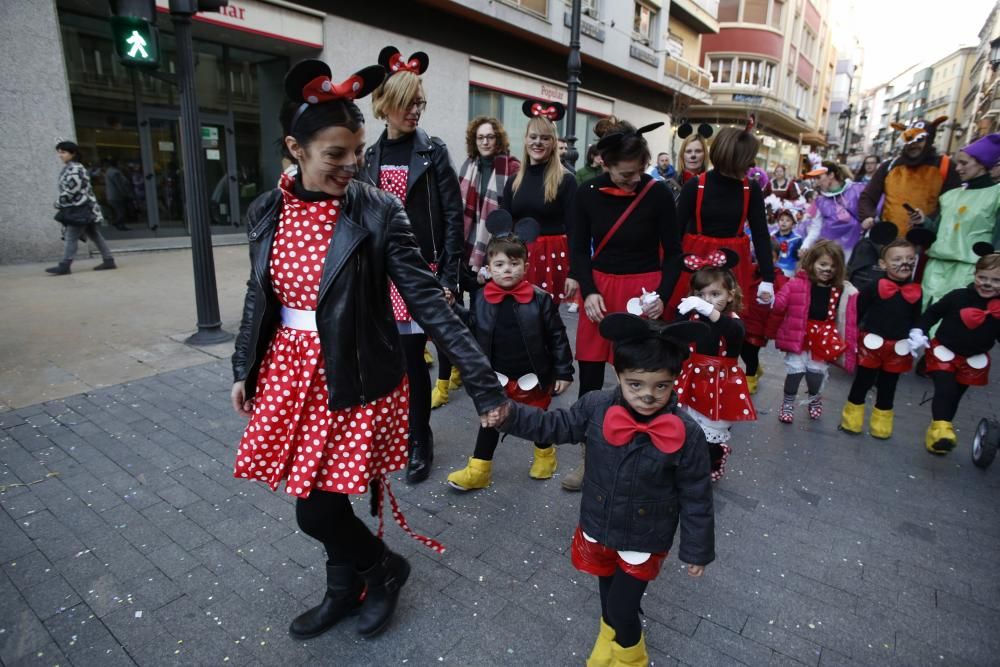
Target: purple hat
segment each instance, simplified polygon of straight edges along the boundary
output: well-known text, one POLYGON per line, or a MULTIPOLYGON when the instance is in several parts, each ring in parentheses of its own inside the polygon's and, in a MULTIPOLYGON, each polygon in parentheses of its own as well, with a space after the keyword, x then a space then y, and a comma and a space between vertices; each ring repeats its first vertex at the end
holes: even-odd
POLYGON ((994 133, 981 138, 961 150, 979 162, 988 170, 993 168, 1000 160, 1000 133, 994 133))

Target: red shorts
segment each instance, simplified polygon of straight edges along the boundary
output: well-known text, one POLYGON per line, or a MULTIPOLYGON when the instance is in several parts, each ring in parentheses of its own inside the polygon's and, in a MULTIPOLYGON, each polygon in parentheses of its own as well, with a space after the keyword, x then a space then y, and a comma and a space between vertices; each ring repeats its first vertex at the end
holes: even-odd
MULTIPOLYGON (((629 299, 641 296, 643 287, 648 292, 656 292, 659 288, 662 275, 660 271, 635 274, 608 274, 593 269, 592 274, 596 288, 603 298, 607 313, 626 312, 626 306, 629 299)), ((576 342, 576 357, 578 361, 613 362, 611 342, 600 335, 598 323, 591 322, 585 313, 581 311, 578 323, 576 342)))
POLYGON ((645 562, 637 565, 630 564, 621 557, 617 551, 596 542, 590 542, 584 537, 582 529, 578 526, 573 536, 571 551, 571 560, 573 565, 577 570, 600 577, 612 576, 618 568, 631 576, 642 581, 652 581, 658 576, 667 553, 651 554, 645 562))
POLYGON ((913 368, 913 358, 909 351, 909 346, 906 340, 891 340, 863 331, 859 334, 858 355, 857 364, 863 367, 873 369, 879 369, 891 373, 905 373, 913 368), (899 352, 904 346, 906 350, 902 355, 899 352), (868 347, 874 344, 878 347, 868 347), (877 342, 881 340, 881 345, 877 342))
POLYGON ((931 343, 930 348, 925 355, 927 372, 946 372, 953 373, 957 382, 962 385, 975 386, 983 386, 987 384, 990 364, 990 356, 985 353, 968 357, 957 355, 934 339, 931 343))
POLYGON ((544 388, 539 385, 525 391, 519 386, 516 378, 510 378, 504 387, 507 397, 516 402, 526 405, 537 407, 541 409, 547 409, 552 400, 551 391, 552 387, 544 388))

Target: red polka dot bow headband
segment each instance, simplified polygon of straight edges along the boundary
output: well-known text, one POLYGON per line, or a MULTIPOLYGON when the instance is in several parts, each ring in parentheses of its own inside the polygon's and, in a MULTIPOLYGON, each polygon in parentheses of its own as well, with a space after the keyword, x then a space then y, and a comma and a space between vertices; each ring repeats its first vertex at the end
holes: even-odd
POLYGON ((381 65, 370 66, 356 72, 340 83, 333 82, 331 68, 324 62, 314 59, 307 59, 295 64, 285 76, 285 91, 290 100, 300 103, 291 123, 292 128, 309 106, 339 100, 354 101, 371 93, 385 79, 385 71, 381 65))
POLYGON ((566 108, 561 103, 544 101, 526 100, 522 106, 522 111, 527 118, 543 117, 553 122, 561 120, 565 116, 566 108))
POLYGON ((683 257, 683 263, 684 269, 690 272, 694 272, 706 268, 715 268, 730 269, 738 264, 739 260, 739 256, 733 251, 727 248, 722 248, 711 251, 707 255, 701 256, 693 254, 688 254, 683 257))
POLYGON ((429 58, 427 54, 423 52, 415 52, 406 60, 395 46, 385 46, 379 54, 378 62, 385 69, 387 74, 387 78, 399 72, 410 72, 417 75, 421 75, 427 70, 429 63, 429 58))

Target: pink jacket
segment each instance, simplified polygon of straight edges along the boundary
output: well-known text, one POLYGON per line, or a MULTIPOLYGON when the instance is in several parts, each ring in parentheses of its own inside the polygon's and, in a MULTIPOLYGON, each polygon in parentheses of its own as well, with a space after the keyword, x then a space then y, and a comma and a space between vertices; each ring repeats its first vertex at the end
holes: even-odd
MULTIPOLYGON (((766 334, 767 338, 774 340, 777 349, 787 352, 800 353, 804 350, 810 300, 811 284, 805 273, 801 271, 777 293, 768 321, 766 334)), ((857 301, 858 291, 849 282, 845 281, 838 309, 836 321, 837 330, 848 347, 837 363, 852 373, 856 367, 858 330, 857 325, 857 301)))

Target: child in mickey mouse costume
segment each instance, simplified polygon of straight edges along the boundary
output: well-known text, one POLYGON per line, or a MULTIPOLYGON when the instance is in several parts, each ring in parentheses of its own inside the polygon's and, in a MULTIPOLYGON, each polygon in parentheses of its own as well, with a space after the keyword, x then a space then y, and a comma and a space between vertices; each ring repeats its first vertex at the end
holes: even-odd
POLYGON ((687 346, 709 332, 706 323, 682 322, 667 325, 620 312, 606 316, 600 324, 601 335, 613 341, 617 388, 589 392, 568 409, 545 411, 513 402, 500 430, 531 440, 561 443, 587 442, 580 517, 571 546, 572 563, 578 570, 598 576, 602 612, 598 637, 586 664, 590 667, 642 667, 649 664, 640 619, 640 603, 648 583, 657 577, 680 524, 681 532, 680 559, 688 564, 688 574, 700 578, 706 565, 714 560, 714 519, 708 448, 701 427, 678 406, 673 387, 688 353, 687 346))
MULTIPOLYGON (((526 280, 528 246, 539 234, 539 225, 533 218, 524 218, 514 225, 510 213, 498 209, 487 218, 486 227, 493 236, 486 249, 488 267, 491 277, 483 289, 474 294, 466 319, 480 346, 487 355, 508 397, 515 401, 545 409, 550 404, 553 394, 562 394, 573 381, 572 353, 566 332, 551 294, 526 280)), ((447 482, 454 488, 461 491, 485 488, 491 484, 492 459, 499 440, 499 433, 493 428, 479 428, 474 454, 467 466, 450 474, 447 482)), ((535 479, 550 479, 557 468, 556 452, 550 441, 536 441, 533 460, 529 475, 535 479)))

